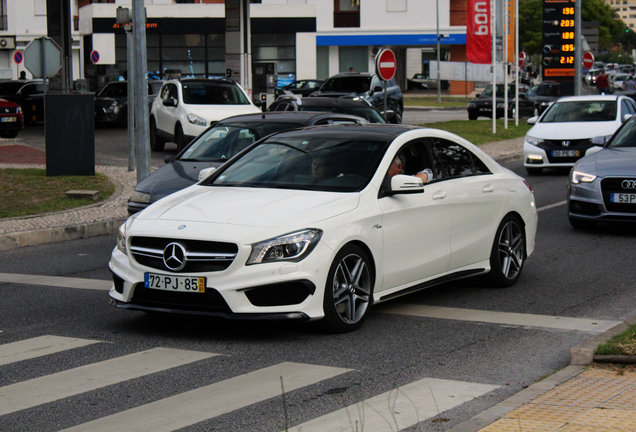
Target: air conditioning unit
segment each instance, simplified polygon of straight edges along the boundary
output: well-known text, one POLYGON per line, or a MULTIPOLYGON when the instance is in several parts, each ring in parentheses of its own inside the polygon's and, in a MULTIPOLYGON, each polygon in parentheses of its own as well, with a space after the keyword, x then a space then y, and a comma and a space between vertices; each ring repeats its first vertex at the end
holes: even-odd
POLYGON ((13 37, 0 37, 0 49, 15 49, 15 38, 13 37))

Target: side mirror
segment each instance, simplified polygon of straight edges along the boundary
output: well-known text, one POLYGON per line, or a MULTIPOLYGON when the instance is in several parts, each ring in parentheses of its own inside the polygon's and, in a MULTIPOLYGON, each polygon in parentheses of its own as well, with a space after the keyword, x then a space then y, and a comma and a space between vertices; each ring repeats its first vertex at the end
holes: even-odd
POLYGON ((628 120, 634 115, 632 114, 624 114, 623 117, 622 121, 623 123, 627 121, 628 120))
POLYGON ((164 159, 164 163, 169 163, 175 159, 176 155, 167 155, 164 159))
POLYGON ((527 124, 532 125, 536 124, 539 118, 539 116, 533 116, 527 120, 527 124))
POLYGON ((425 188, 421 179, 417 177, 405 175, 395 175, 391 180, 391 191, 387 195, 409 194, 418 193, 423 193, 425 188))
POLYGON ((383 91, 383 88, 380 86, 376 86, 373 88, 373 92, 379 92, 383 91))
POLYGON ((177 104, 176 100, 172 98, 165 100, 163 100, 163 105, 166 106, 171 107, 175 107, 177 104))
POLYGON ((593 146, 589 148, 588 148, 586 152, 585 151, 585 156, 588 156, 596 153, 603 149, 603 147, 601 146, 593 146))
POLYGON ((201 170, 198 175, 198 181, 200 181, 204 179, 217 169, 216 167, 209 167, 211 168, 206 168, 201 170))

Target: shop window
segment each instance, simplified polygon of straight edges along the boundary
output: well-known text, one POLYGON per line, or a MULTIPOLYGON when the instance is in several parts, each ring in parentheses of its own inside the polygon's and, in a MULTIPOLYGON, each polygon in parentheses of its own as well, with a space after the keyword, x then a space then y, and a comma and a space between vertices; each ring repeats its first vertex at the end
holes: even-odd
POLYGON ((6 30, 8 29, 6 12, 6 0, 0 0, 0 30, 6 30))
POLYGON ((360 0, 334 0, 334 28, 353 27, 360 27, 360 0))

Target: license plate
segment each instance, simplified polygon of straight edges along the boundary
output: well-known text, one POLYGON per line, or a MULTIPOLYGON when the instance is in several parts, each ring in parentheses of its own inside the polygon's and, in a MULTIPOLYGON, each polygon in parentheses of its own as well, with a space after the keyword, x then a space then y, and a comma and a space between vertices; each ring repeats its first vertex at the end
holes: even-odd
POLYGON ((579 157, 580 155, 580 151, 578 150, 556 150, 552 151, 552 156, 555 157, 579 157))
POLYGON ((610 201, 613 203, 620 203, 631 204, 636 203, 636 193, 614 193, 610 194, 610 201))
POLYGON ((194 292, 205 293, 206 278, 204 277, 178 276, 147 273, 144 274, 144 288, 163 290, 181 292, 194 292))
POLYGON ((15 122, 17 121, 16 117, 2 117, 0 121, 3 122, 15 122))

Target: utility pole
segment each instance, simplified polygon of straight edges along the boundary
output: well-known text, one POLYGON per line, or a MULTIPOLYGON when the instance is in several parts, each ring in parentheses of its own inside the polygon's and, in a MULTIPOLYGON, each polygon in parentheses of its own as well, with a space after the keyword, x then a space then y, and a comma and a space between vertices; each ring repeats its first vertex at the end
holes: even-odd
POLYGON ((148 93, 147 72, 146 31, 146 17, 144 4, 144 0, 133 0, 132 4, 133 20, 133 41, 135 62, 134 67, 134 90, 135 96, 134 101, 135 119, 134 123, 135 129, 135 155, 137 171, 137 182, 140 182, 150 175, 150 158, 149 125, 148 93))
POLYGON ((575 33, 574 60, 574 67, 575 71, 574 80, 574 95, 578 96, 581 95, 582 85, 581 69, 582 65, 582 44, 581 40, 582 36, 581 29, 581 0, 575 0, 575 17, 574 15, 575 26, 574 35, 575 33))

